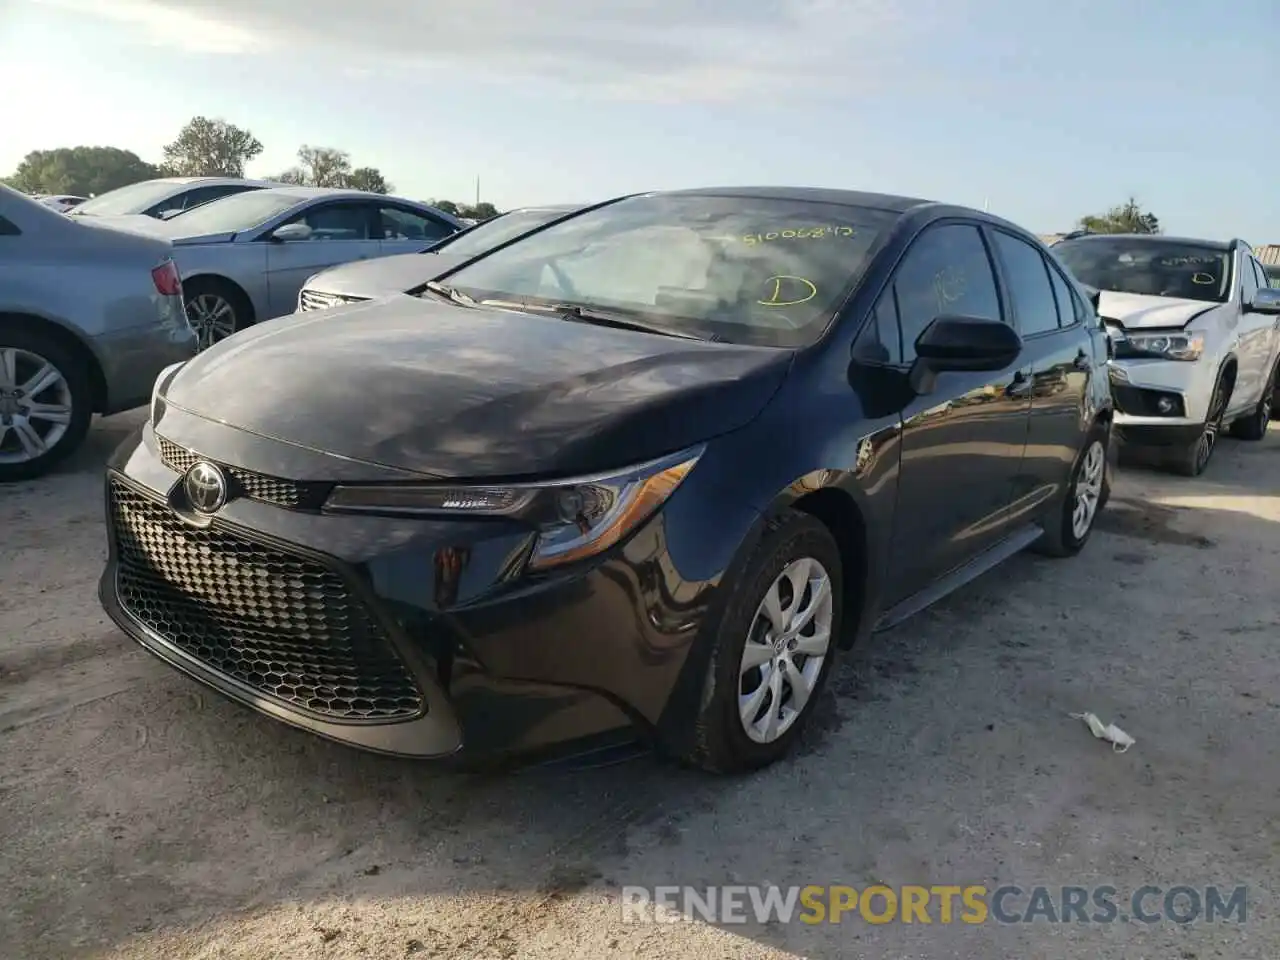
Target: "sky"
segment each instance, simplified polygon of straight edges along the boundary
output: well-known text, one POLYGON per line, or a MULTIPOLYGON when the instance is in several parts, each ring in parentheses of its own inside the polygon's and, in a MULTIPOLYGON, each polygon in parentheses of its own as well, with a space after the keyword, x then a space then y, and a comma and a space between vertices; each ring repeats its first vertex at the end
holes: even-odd
POLYGON ((277 0, 0 0, 0 174, 11 172, 28 151, 84 144, 125 147, 154 162, 190 116, 204 114, 250 129, 266 146, 248 174, 266 177, 292 166, 302 143, 345 148, 356 166, 378 166, 404 197, 473 201, 476 193, 501 209, 527 204, 588 202, 634 191, 720 185, 827 186, 905 194, 989 209, 1038 233, 1058 232, 1133 195, 1173 234, 1280 243, 1280 42, 1280 0, 1055 0, 277 0))

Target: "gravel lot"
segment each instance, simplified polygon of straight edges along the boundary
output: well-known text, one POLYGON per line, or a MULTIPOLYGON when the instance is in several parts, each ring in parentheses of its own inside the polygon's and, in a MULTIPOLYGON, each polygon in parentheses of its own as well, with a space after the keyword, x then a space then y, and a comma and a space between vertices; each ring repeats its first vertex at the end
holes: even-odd
POLYGON ((100 466, 108 450, 142 418, 140 411, 96 423, 86 450, 58 476, 0 491, 0 957, 191 958, 601 957, 1096 958, 1274 958, 1280 955, 1278 805, 1280 794, 1280 590, 1280 434, 1258 445, 1226 441, 1205 479, 1195 481, 1126 470, 1090 547, 1074 562, 1020 557, 920 617, 845 658, 802 755, 753 779, 717 781, 641 758, 609 769, 476 778, 356 753, 286 729, 216 697, 145 654, 108 624, 95 596, 103 554, 100 466), (981 925, 792 925, 622 924, 616 895, 622 884, 873 883, 1110 884, 1126 894, 1144 885, 1249 885, 1246 924, 981 925), (1139 741, 1118 755, 1066 714, 1086 710, 1118 723, 1139 741))

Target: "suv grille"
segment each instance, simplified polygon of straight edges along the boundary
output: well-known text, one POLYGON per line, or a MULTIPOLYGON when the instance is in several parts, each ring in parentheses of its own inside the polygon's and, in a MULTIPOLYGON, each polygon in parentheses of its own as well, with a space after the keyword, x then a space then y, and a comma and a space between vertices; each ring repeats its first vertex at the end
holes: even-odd
POLYGON ((383 631, 337 573, 313 561, 266 547, 215 527, 200 529, 186 524, 170 510, 113 478, 109 485, 109 513, 117 550, 116 586, 120 605, 129 615, 180 650, 221 673, 295 709, 333 721, 390 721, 416 717, 425 709, 424 697, 383 631))
MULTIPOLYGON (((232 486, 228 497, 243 497, 292 509, 319 510, 328 496, 332 485, 327 483, 299 482, 270 476, 219 463, 227 474, 232 486)), ((198 454, 157 435, 161 458, 165 465, 179 473, 184 473, 203 458, 198 454)))
POLYGON ((305 288, 300 292, 299 301, 299 309, 303 312, 318 310, 345 304, 363 302, 370 298, 327 293, 305 288))

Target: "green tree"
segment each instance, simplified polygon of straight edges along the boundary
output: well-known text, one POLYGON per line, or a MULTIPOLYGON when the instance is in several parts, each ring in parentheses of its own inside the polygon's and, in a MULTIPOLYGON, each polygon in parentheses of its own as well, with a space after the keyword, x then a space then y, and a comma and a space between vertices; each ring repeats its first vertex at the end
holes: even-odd
POLYGON ((382 173, 376 168, 368 167, 361 167, 351 171, 348 176, 346 187, 378 194, 389 194, 394 190, 394 186, 386 180, 382 173))
POLYGON ((163 166, 166 172, 179 176, 209 176, 244 177, 247 163, 263 152, 263 145, 253 134, 222 119, 197 116, 187 123, 174 141, 163 148, 163 166))
POLYGON ((10 186, 28 193, 69 194, 84 196, 99 194, 139 181, 155 178, 160 173, 155 166, 144 161, 133 152, 114 147, 78 146, 74 147, 32 151, 24 158, 13 175, 6 180, 10 186))
POLYGON ((1130 196, 1125 203, 1111 208, 1103 214, 1082 217, 1078 223, 1081 228, 1094 233, 1122 233, 1159 234, 1161 230, 1158 218, 1148 211, 1143 210, 1134 197, 1130 196))
POLYGON ((468 219, 486 220, 498 215, 497 209, 490 202, 484 201, 473 205, 459 204, 457 216, 468 219))
POLYGON ((350 156, 347 152, 335 148, 303 145, 298 150, 298 164, 274 178, 283 182, 319 187, 357 189, 382 194, 390 193, 394 188, 377 168, 367 167, 352 169, 350 156))
POLYGON ((454 202, 450 200, 445 200, 432 200, 428 201, 429 204, 450 215, 456 217, 460 215, 459 206, 454 202))

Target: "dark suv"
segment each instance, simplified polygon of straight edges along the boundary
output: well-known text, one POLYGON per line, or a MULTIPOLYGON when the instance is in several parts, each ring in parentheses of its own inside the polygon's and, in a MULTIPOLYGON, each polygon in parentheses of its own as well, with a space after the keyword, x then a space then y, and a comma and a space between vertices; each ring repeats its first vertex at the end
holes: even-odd
POLYGON ((1112 411, 1105 335, 1086 295, 1031 233, 976 210, 902 197, 815 189, 724 188, 632 196, 585 210, 471 261, 408 295, 288 318, 239 333, 158 379, 150 421, 112 457, 107 476, 110 554, 100 593, 111 618, 151 652, 226 695, 295 726, 375 752, 434 758, 498 755, 640 732, 662 749, 712 771, 759 767, 781 757, 797 737, 839 650, 916 612, 1027 546, 1061 557, 1081 550, 1108 495, 1112 411))

